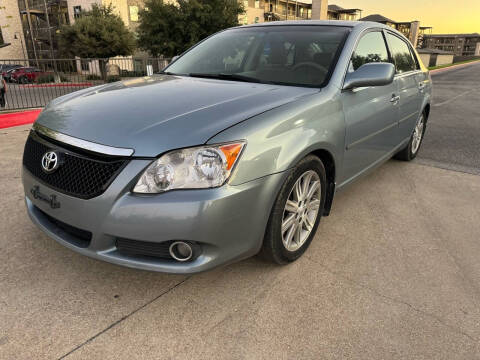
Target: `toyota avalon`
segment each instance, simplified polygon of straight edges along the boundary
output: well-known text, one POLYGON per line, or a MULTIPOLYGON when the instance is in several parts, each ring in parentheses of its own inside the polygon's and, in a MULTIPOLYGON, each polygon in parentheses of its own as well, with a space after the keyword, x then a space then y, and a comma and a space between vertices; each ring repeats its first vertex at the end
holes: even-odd
POLYGON ((275 22, 227 29, 204 40, 180 56, 159 74, 85 89, 53 100, 41 113, 26 141, 23 159, 23 182, 28 215, 41 230, 63 245, 81 254, 124 266, 171 273, 195 273, 261 253, 266 258, 278 264, 291 263, 304 253, 313 239, 322 216, 329 215, 335 194, 363 174, 393 157, 409 161, 417 155, 425 132, 431 102, 431 79, 414 48, 402 34, 387 26, 366 22, 306 21, 302 22, 275 22))

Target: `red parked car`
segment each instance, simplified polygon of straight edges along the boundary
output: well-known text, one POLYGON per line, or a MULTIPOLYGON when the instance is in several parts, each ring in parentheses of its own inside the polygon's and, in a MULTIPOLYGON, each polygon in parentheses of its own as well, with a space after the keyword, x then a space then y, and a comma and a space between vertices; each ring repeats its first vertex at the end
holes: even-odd
POLYGON ((13 71, 11 75, 11 80, 22 84, 31 83, 35 82, 38 77, 44 75, 49 74, 37 68, 31 67, 22 67, 13 71))

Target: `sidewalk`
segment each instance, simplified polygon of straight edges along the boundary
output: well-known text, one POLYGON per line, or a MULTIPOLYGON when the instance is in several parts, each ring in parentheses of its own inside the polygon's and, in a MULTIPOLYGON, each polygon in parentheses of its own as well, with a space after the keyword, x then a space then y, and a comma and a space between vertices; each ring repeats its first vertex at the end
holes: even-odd
POLYGON ((6 128, 33 123, 36 119, 41 111, 41 109, 37 109, 33 110, 22 111, 9 113, 0 114, 0 129, 6 128))

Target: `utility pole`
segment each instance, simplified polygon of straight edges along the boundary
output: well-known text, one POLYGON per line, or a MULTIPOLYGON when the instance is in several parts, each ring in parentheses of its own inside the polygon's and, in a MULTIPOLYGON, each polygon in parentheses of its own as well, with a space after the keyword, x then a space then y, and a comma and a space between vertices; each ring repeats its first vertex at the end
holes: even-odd
POLYGON ((48 29, 48 32, 50 47, 51 58, 53 62, 54 72, 56 78, 58 76, 56 62, 54 54, 53 44, 53 40, 51 32, 51 28, 49 18, 49 14, 46 0, 44 0, 45 15, 48 29))
POLYGON ((35 40, 34 38, 32 29, 33 29, 31 21, 31 14, 30 12, 28 0, 24 0, 25 4, 25 7, 27 15, 27 19, 30 35, 32 43, 33 50, 36 63, 37 67, 39 66, 38 62, 38 58, 35 45, 35 40))

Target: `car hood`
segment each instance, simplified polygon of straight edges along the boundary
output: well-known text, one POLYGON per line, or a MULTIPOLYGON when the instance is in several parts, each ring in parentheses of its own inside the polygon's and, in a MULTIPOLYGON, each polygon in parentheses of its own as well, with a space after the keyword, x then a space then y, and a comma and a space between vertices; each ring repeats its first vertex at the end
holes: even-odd
POLYGON ((37 120, 39 124, 61 133, 85 140, 110 146, 135 149, 134 156, 156 156, 168 150, 202 144, 221 131, 253 116, 319 91, 318 89, 186 77, 166 75, 158 75, 150 77, 138 78, 86 89, 57 98, 46 107, 37 120))

